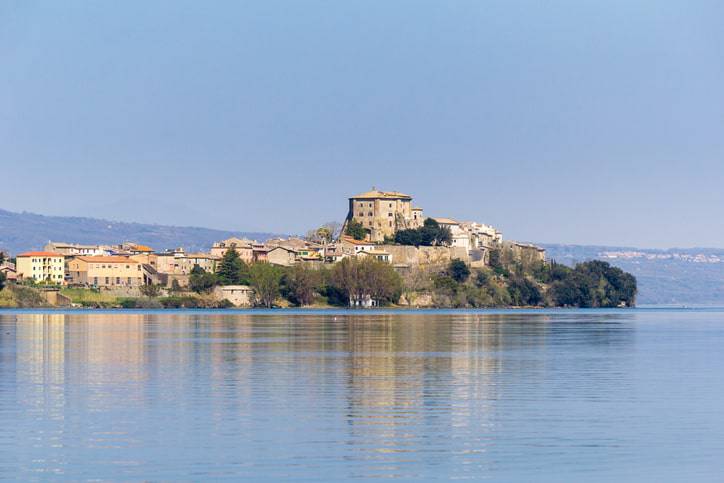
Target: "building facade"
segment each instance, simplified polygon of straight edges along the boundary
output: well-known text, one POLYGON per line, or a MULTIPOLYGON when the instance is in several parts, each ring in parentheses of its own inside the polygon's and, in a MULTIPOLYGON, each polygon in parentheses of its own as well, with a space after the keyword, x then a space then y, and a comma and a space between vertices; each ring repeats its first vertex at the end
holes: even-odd
POLYGON ((251 287, 244 285, 229 285, 227 286, 217 286, 214 290, 214 295, 220 300, 227 300, 237 307, 248 307, 252 306, 254 299, 254 291, 251 287))
POLYGON ((359 194, 349 198, 349 208, 346 223, 352 220, 359 222, 369 232, 368 239, 374 242, 383 242, 386 237, 393 237, 398 230, 420 227, 423 223, 423 214, 420 208, 413 209, 411 196, 397 192, 386 192, 378 190, 374 189, 368 192, 359 194))
POLYGON ((44 251, 58 253, 68 256, 98 256, 109 255, 111 251, 111 247, 106 245, 89 245, 58 242, 52 242, 52 241, 44 246, 44 251))
POLYGON ((450 246, 463 248, 467 250, 471 250, 471 238, 469 233, 463 229, 460 223, 450 218, 432 218, 438 223, 440 227, 447 228, 451 234, 451 241, 450 246))
POLYGON ((492 226, 475 222, 464 222, 460 224, 461 228, 469 234, 470 240, 470 249, 485 249, 489 250, 500 246, 503 241, 502 233, 492 226))
POLYGON ((61 285, 65 283, 65 256, 59 253, 42 251, 40 252, 29 252, 21 254, 16 257, 16 276, 19 281, 32 279, 36 282, 46 282, 61 285))
POLYGON ((266 254, 266 262, 274 265, 285 266, 290 266, 295 264, 297 259, 297 252, 292 249, 280 246, 277 246, 270 249, 266 254))
POLYGON ((81 256, 75 258, 68 263, 68 271, 70 282, 75 285, 79 285, 103 288, 124 287, 137 287, 143 285, 144 274, 140 263, 128 257, 120 256, 105 256, 85 257, 81 256))
POLYGON ((255 246, 260 245, 256 242, 248 239, 232 238, 214 243, 211 249, 211 256, 221 259, 229 249, 234 249, 243 261, 248 264, 254 262, 254 252, 255 246))

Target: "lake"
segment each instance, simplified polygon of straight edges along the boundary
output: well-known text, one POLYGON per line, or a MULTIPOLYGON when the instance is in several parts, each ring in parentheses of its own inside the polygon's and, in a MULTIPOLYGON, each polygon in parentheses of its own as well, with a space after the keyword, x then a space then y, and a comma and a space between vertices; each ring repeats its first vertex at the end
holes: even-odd
POLYGON ((724 479, 724 310, 633 309, 629 310, 475 311, 70 311, 66 312, 0 311, 0 480, 278 480, 335 481, 351 479, 423 480, 446 479, 481 479, 515 481, 708 481, 724 479))

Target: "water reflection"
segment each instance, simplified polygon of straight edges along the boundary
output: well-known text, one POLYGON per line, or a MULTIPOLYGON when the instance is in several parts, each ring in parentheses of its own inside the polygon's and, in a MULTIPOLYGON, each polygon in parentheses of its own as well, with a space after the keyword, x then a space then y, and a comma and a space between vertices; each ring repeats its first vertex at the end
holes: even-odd
MULTIPOLYGON (((584 401, 599 399, 604 409, 634 387, 635 379, 629 370, 635 354, 636 332, 633 313, 518 313, 286 314, 180 312, 155 313, 16 314, 0 316, 1 334, 0 471, 14 475, 72 474, 73 478, 127 478, 172 479, 182 477, 309 477, 323 471, 342 477, 421 477, 435 474, 472 479, 504 470, 534 470, 539 460, 530 456, 561 458, 561 442, 545 432, 578 417, 571 430, 574 434, 587 424, 602 424, 604 413, 569 404, 572 398, 584 401)), ((612 440, 600 439, 599 444, 617 444, 612 440)))

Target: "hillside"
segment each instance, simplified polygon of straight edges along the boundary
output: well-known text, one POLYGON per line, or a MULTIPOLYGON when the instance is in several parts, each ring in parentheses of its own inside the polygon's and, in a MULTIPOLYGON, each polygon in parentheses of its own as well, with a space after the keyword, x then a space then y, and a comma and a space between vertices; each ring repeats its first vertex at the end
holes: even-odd
MULTIPOLYGON (((546 248, 548 258, 571 266, 578 262, 596 259, 607 261, 636 276, 639 288, 638 304, 709 305, 724 305, 724 249, 697 248, 660 250, 625 247, 539 244, 546 248)), ((207 250, 216 241, 233 236, 245 237, 262 241, 277 235, 271 233, 255 232, 238 232, 192 227, 182 227, 135 223, 129 223, 82 217, 45 216, 31 213, 16 213, 0 209, 0 249, 15 254, 24 251, 42 248, 49 240, 96 244, 107 244, 133 241, 151 246, 158 250, 182 246, 190 251, 207 250)))
POLYGON ((15 254, 24 251, 41 249, 49 240, 79 243, 98 244, 110 244, 131 241, 150 246, 158 250, 182 246, 190 251, 208 250, 214 241, 218 241, 232 236, 245 237, 262 241, 275 235, 270 233, 252 232, 236 232, 194 227, 181 227, 134 223, 117 222, 99 219, 79 217, 47 216, 29 213, 16 213, 0 209, 0 249, 15 254))
POLYGON ((568 265, 592 259, 604 260, 636 276, 639 288, 638 304, 693 305, 724 305, 724 249, 700 248, 659 250, 624 247, 541 244, 546 250, 549 258, 568 265))

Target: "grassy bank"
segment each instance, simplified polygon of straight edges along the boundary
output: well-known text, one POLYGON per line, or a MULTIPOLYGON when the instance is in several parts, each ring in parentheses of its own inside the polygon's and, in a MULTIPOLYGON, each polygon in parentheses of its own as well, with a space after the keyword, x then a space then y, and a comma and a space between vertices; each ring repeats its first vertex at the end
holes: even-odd
POLYGON ((59 292, 63 295, 69 298, 73 304, 79 305, 85 307, 113 307, 119 305, 119 298, 109 293, 98 290, 81 288, 64 288, 59 292))
POLYGON ((7 285, 0 293, 0 308, 44 308, 49 306, 39 291, 31 287, 16 285, 7 285))

